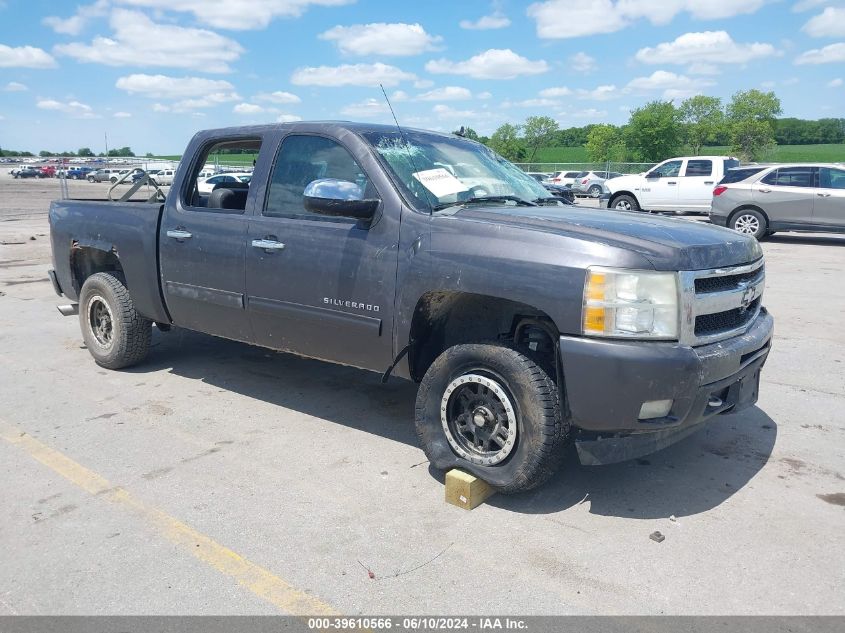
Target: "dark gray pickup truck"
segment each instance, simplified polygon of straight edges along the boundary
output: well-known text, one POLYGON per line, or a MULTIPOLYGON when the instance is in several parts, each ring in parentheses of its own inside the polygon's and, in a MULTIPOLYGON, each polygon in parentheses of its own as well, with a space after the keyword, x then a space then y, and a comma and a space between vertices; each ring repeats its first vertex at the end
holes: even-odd
POLYGON ((602 464, 647 454, 680 439, 714 416, 750 407, 757 399, 760 372, 770 348, 773 320, 761 303, 765 279, 762 252, 755 239, 725 229, 682 220, 564 206, 531 178, 481 144, 452 135, 367 124, 307 122, 202 131, 191 140, 164 203, 57 200, 50 208, 54 290, 72 301, 59 310, 79 316, 84 341, 98 364, 115 370, 143 361, 149 350, 152 325, 165 332, 173 326, 419 381, 415 425, 427 456, 436 468, 463 467, 506 493, 527 489, 547 480, 563 458, 567 442, 574 441, 583 464, 602 464), (251 183, 220 183, 203 195, 196 176, 207 162, 238 154, 255 160, 251 183))

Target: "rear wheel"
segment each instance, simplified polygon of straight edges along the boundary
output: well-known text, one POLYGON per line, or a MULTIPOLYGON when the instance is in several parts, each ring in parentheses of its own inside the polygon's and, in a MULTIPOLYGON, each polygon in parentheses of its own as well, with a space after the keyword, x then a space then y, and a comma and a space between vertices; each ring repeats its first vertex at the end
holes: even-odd
POLYGON ((615 197, 612 204, 612 208, 619 211, 638 211, 641 209, 635 197, 625 194, 615 197))
POLYGON ((148 355, 151 338, 151 321, 139 315, 136 311, 131 297, 121 278, 116 272, 92 274, 85 282, 80 293, 80 303, 79 316, 83 338, 90 353, 98 364, 109 369, 119 369, 139 363, 148 355))
POLYGON ((594 185, 589 188, 588 193, 591 198, 599 198, 602 192, 602 188, 598 185, 594 185))
POLYGON ((423 378, 416 400, 415 423, 423 447, 432 465, 443 470, 456 467, 468 470, 502 492, 511 493, 527 490, 547 481, 559 467, 564 455, 564 445, 569 436, 569 426, 562 416, 557 386, 542 367, 516 350, 493 344, 465 344, 449 348, 436 359, 423 378))
POLYGON ((767 222, 765 216, 755 209, 741 209, 734 214, 730 221, 730 227, 741 234, 752 235, 759 240, 766 236, 767 228, 767 222))
POLYGON ((89 176, 87 179, 88 181, 92 183, 95 182, 95 178, 93 176, 89 176))

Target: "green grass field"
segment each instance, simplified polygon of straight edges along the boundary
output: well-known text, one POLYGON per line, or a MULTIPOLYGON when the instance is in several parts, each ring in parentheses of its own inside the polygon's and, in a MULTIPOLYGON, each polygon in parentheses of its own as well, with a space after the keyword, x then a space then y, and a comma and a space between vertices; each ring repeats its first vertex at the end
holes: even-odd
MULTIPOLYGON (((816 144, 814 145, 791 145, 777 146, 772 154, 766 157, 765 161, 778 162, 845 162, 845 144, 816 144)), ((589 161, 585 147, 546 147, 538 150, 533 162, 538 163, 580 163, 589 161)), ((703 147, 700 153, 704 155, 729 155, 729 148, 725 146, 703 147)), ((681 154, 685 153, 682 149, 681 154)))

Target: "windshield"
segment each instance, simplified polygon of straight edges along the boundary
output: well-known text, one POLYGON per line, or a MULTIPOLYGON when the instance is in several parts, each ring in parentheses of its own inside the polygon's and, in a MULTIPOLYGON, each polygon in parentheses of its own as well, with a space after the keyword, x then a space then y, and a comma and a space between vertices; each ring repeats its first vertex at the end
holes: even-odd
POLYGON ((366 132, 361 134, 376 150, 410 199, 420 202, 422 208, 436 210, 450 206, 488 198, 490 202, 515 203, 554 200, 550 193, 533 178, 485 146, 465 139, 417 131, 406 131, 403 136, 397 131, 366 132))

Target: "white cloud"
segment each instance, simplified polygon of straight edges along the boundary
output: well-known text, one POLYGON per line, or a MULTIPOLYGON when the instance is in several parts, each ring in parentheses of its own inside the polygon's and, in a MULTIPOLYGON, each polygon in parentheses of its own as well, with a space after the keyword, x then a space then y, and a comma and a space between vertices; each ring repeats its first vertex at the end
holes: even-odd
POLYGON ((338 6, 353 3, 355 0, 206 0, 133 0, 118 0, 120 3, 165 11, 175 11, 190 12, 200 22, 216 28, 234 30, 264 29, 275 17, 291 18, 298 17, 312 6, 338 6))
POLYGON ((616 85, 601 85, 591 90, 583 89, 578 89, 576 93, 579 99, 587 100, 604 101, 614 99, 619 96, 616 85))
POLYGON ((92 108, 88 105, 75 100, 67 102, 62 102, 52 99, 39 99, 36 104, 36 107, 43 110, 58 111, 67 114, 74 118, 87 119, 100 117, 94 113, 92 108))
POLYGON ((419 89, 424 89, 432 87, 434 85, 434 81, 426 79, 418 79, 414 81, 413 87, 419 89))
POLYGON ((491 30, 504 28, 510 26, 511 20, 499 11, 496 11, 489 15, 485 15, 474 21, 470 20, 461 20, 459 25, 462 29, 473 30, 491 30))
POLYGON ((476 96, 477 99, 482 100, 487 100, 491 98, 492 98, 492 93, 488 91, 483 91, 485 92, 478 93, 476 96))
POLYGON ((552 98, 567 96, 572 94, 572 90, 564 86, 559 87, 546 88, 540 91, 539 94, 541 97, 552 98))
POLYGON ((410 99, 408 93, 402 90, 395 90, 390 96, 390 100, 394 102, 401 102, 406 101, 410 99))
POLYGON ((597 67, 596 59, 583 52, 579 52, 568 58, 568 66, 577 72, 583 73, 587 74, 593 72, 597 67))
POLYGON ((122 111, 118 111, 113 114, 114 119, 115 118, 131 118, 133 114, 126 112, 122 111))
POLYGON ((261 113, 266 110, 261 106, 256 104, 252 104, 244 102, 238 104, 233 107, 233 113, 245 115, 261 113))
POLYGON ((793 62, 798 65, 813 64, 838 63, 845 62, 845 42, 841 42, 826 46, 820 49, 812 49, 803 53, 793 62))
POLYGON ((426 63, 425 67, 428 72, 435 74, 452 74, 469 76, 478 79, 512 79, 520 76, 541 74, 549 71, 549 65, 543 60, 533 61, 519 55, 508 49, 491 49, 463 61, 456 62, 446 59, 432 60, 426 63))
POLYGON ((259 93, 252 98, 256 100, 264 101, 279 104, 286 104, 301 103, 301 98, 293 93, 282 91, 275 91, 271 93, 259 93))
POLYGON ((472 95, 471 91, 465 88, 456 86, 446 86, 448 87, 438 88, 416 96, 419 101, 443 101, 466 100, 471 99, 472 95))
POLYGON ((352 117, 361 118, 381 118, 390 111, 385 102, 374 98, 370 98, 357 103, 350 104, 344 107, 340 110, 341 114, 352 117))
POLYGON ((175 112, 182 112, 214 107, 219 105, 237 100, 241 98, 237 93, 224 92, 222 93, 211 93, 202 97, 180 100, 173 104, 172 109, 175 112))
POLYGON ((624 92, 644 93, 662 91, 662 98, 667 100, 685 98, 701 93, 706 88, 716 84, 712 80, 704 79, 695 79, 662 70, 658 70, 648 76, 634 78, 625 87, 624 92))
POLYGON ((681 35, 673 41, 659 44, 655 47, 648 47, 638 50, 635 56, 635 60, 648 64, 664 64, 691 65, 708 64, 712 65, 723 64, 744 64, 754 59, 774 56, 779 54, 772 44, 758 42, 743 44, 735 42, 726 31, 706 31, 704 32, 692 32, 681 35))
POLYGON ((168 112, 172 109, 170 107, 163 104, 158 103, 154 103, 151 109, 155 112, 168 112))
POLYGON ((123 90, 131 94, 139 94, 148 98, 171 99, 179 99, 223 93, 229 94, 232 101, 240 99, 234 91, 234 87, 229 81, 186 76, 182 77, 175 77, 162 75, 134 74, 118 78, 115 85, 119 89, 123 90))
POLYGON ((233 40, 207 30, 155 23, 143 13, 124 9, 116 9, 111 14, 110 25, 114 32, 113 37, 96 36, 89 44, 78 42, 57 45, 54 50, 59 54, 68 56, 84 63, 97 63, 112 66, 154 66, 195 69, 210 73, 230 72, 229 63, 238 59, 245 50, 240 44, 233 40))
POLYGON ((6 92, 18 92, 27 91, 28 87, 24 84, 17 82, 12 81, 12 82, 7 83, 3 90, 6 92))
POLYGON ((75 14, 67 18, 62 18, 55 16, 51 16, 45 17, 42 21, 43 25, 50 27, 55 33, 76 36, 81 32, 92 18, 105 16, 110 5, 108 0, 98 0, 91 5, 79 6, 75 14))
POLYGON ((380 84, 391 87, 403 81, 413 81, 416 76, 391 65, 380 63, 370 64, 346 64, 334 67, 328 66, 298 68, 291 77, 291 83, 298 85, 311 85, 329 87, 358 86, 376 87, 380 84))
POLYGON ((840 37, 845 36, 845 8, 828 7, 821 13, 811 18, 802 28, 803 31, 812 37, 840 37))
POLYGON ((276 118, 276 122, 285 123, 301 121, 302 117, 296 115, 288 114, 281 114, 276 118))
POLYGON ((835 78, 828 82, 827 85, 828 88, 837 88, 842 86, 843 84, 843 79, 839 78, 835 78))
POLYGON ((571 113, 570 117, 571 116, 575 118, 597 120, 602 119, 607 116, 607 110, 600 110, 593 108, 588 108, 571 113))
POLYGON ((376 54, 386 56, 411 56, 438 49, 438 45, 442 42, 442 37, 429 34, 420 24, 392 23, 374 23, 346 26, 336 26, 319 35, 320 39, 335 42, 341 52, 345 54, 363 56, 376 54))
POLYGON ((57 65, 55 60, 52 56, 42 49, 30 46, 11 47, 6 45, 0 44, 0 68, 4 67, 39 68, 52 68, 57 65))
POLYGON ((465 119, 466 120, 479 118, 480 114, 471 110, 458 110, 444 104, 438 104, 433 107, 432 111, 438 119, 445 120, 465 119))
POLYGON ((754 13, 764 5, 766 0, 688 0, 597 0, 587 2, 573 3, 569 0, 547 0, 529 5, 527 15, 535 20, 537 33, 540 38, 561 39, 616 32, 631 25, 640 19, 646 19, 656 25, 668 24, 681 12, 689 13, 693 18, 703 20, 730 18, 737 15, 754 13))

